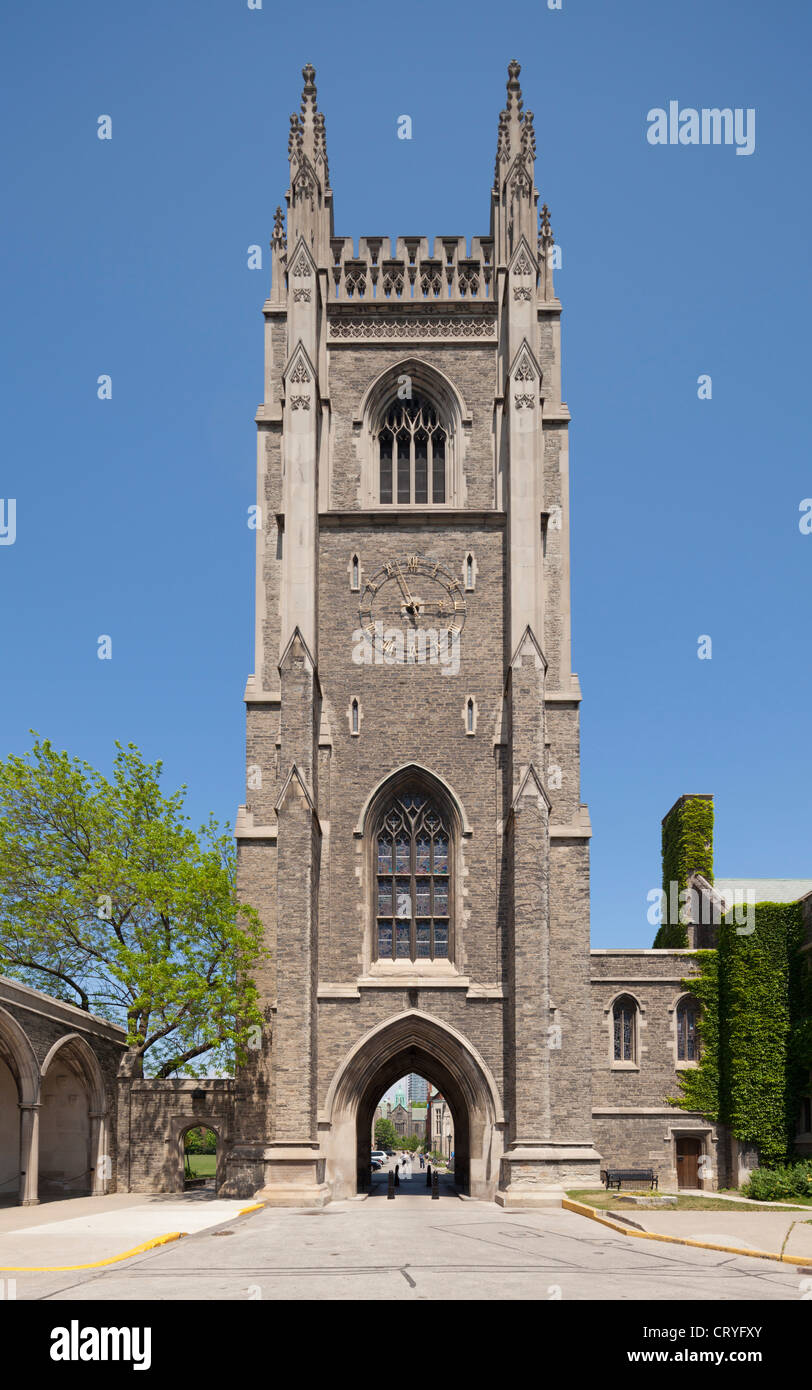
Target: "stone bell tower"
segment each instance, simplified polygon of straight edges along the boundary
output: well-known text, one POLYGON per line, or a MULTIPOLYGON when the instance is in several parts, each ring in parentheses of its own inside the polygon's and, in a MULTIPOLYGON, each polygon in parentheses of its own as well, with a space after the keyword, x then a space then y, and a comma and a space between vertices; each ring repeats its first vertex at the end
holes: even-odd
POLYGON ((442 1091, 454 1115, 456 1178, 471 1194, 509 1204, 558 1201, 563 1184, 597 1179, 599 1158, 592 1146, 588 1015, 588 815, 579 791, 579 684, 570 667, 568 421, 560 385, 560 305, 553 286, 553 239, 546 205, 539 220, 532 113, 523 109, 518 63, 512 62, 498 135, 489 235, 464 236, 362 237, 335 237, 323 115, 317 109, 313 67, 305 66, 301 110, 290 118, 287 219, 278 208, 272 238, 272 286, 265 317, 265 392, 258 410, 256 663, 247 685, 247 800, 237 819, 240 891, 262 916, 270 958, 256 978, 267 1019, 264 1039, 238 1077, 237 1132, 226 1188, 281 1204, 316 1204, 351 1195, 367 1181, 371 1117, 382 1092, 401 1075, 418 1071, 442 1091))

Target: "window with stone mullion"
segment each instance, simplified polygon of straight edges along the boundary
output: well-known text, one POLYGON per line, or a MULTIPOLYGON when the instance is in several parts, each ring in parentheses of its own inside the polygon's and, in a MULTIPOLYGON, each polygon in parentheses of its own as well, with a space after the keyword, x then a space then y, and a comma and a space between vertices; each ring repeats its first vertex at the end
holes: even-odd
POLYGON ((449 896, 450 892, 449 837, 446 827, 434 809, 420 796, 411 795, 393 805, 382 819, 376 841, 376 955, 382 959, 443 959, 449 956, 449 896))
POLYGON ((446 433, 433 407, 417 397, 391 408, 378 435, 379 500, 381 504, 416 505, 444 504, 446 500, 446 433))

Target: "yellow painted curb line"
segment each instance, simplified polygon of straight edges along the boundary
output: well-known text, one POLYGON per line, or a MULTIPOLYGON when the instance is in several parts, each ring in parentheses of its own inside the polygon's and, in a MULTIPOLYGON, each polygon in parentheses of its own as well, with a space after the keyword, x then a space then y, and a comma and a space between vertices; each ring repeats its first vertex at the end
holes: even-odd
POLYGON ((174 1232, 163 1235, 141 1244, 126 1252, 106 1259, 90 1263, 64 1266, 18 1267, 0 1267, 0 1272, 61 1272, 104 1267, 127 1259, 168 1243, 178 1240, 188 1233, 182 1232, 174 1232))
POLYGON ((812 1265, 812 1256, 794 1256, 711 1243, 652 1232, 634 1230, 598 1213, 596 1209, 564 1197, 562 1207, 589 1218, 625 1236, 676 1244, 797 1265, 812 1265))
POLYGON ((238 1215, 248 1214, 261 1209, 267 1204, 263 1202, 240 1209, 238 1215))

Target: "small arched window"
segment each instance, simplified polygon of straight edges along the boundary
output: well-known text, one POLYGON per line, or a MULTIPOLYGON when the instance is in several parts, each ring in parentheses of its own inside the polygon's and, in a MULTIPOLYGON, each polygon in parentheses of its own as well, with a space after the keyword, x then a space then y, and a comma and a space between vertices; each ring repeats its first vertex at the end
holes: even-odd
POLYGON ((698 1061, 699 1057, 699 1005, 693 997, 687 996, 678 1003, 676 1013, 677 1045, 677 1062, 689 1062, 698 1061))
POLYGON ((378 959, 405 960, 448 959, 450 954, 451 835, 449 822, 422 790, 406 789, 394 797, 379 820, 375 840, 375 952, 378 959))
POLYGON ((416 505, 445 504, 447 494, 446 461, 447 431, 433 405, 424 397, 415 394, 404 400, 396 399, 385 413, 377 434, 376 445, 378 460, 379 500, 381 504, 416 505))
POLYGON ((615 1001, 613 1008, 613 1058, 615 1062, 637 1062, 637 1007, 635 1001, 629 996, 623 996, 615 1001))
POLYGON ((473 734, 475 731, 475 709, 473 699, 469 698, 467 702, 466 711, 466 730, 467 734, 473 734))
POLYGON ((351 734, 355 736, 359 734, 359 704, 357 698, 353 698, 351 706, 351 734))

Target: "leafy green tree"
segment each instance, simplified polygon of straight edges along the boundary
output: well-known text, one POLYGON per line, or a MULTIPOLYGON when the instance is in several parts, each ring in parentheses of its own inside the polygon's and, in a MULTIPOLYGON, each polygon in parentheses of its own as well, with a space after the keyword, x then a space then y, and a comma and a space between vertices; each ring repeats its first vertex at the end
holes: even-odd
POLYGON ((148 764, 134 744, 117 745, 112 780, 37 737, 31 753, 0 762, 0 971, 126 1027, 129 1073, 143 1075, 144 1059, 157 1077, 231 1069, 260 1035, 263 1020, 249 973, 265 952, 259 915, 235 897, 236 852, 232 837, 212 819, 196 834, 183 811, 185 787, 168 797, 160 791, 161 763, 148 764))
POLYGON ((400 1139, 391 1120, 380 1116, 375 1124, 375 1137, 376 1143, 380 1149, 394 1149, 400 1146, 400 1139))
POLYGON ((215 1154, 217 1147, 217 1136, 214 1130, 207 1127, 199 1127, 187 1131, 184 1142, 185 1153, 200 1154, 215 1154))

